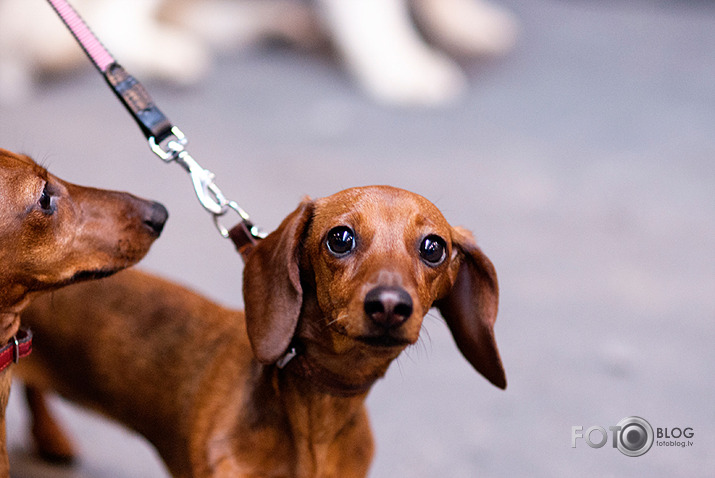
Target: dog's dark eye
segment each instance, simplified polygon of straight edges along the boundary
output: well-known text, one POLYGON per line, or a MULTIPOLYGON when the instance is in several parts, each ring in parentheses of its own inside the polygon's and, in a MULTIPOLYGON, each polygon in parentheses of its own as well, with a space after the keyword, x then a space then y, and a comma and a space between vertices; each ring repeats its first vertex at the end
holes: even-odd
POLYGON ((38 203, 43 212, 50 214, 53 212, 52 196, 48 191, 47 184, 43 189, 42 193, 38 201, 38 203))
POLYGON ((420 255, 423 260, 430 265, 436 265, 442 262, 446 255, 446 243, 441 237, 434 235, 430 235, 424 238, 420 246, 420 255))
POLYGON ((337 256, 342 256, 347 254, 353 250, 355 246, 355 240, 353 231, 349 227, 343 226, 339 226, 330 230, 327 236, 326 244, 331 253, 337 256))

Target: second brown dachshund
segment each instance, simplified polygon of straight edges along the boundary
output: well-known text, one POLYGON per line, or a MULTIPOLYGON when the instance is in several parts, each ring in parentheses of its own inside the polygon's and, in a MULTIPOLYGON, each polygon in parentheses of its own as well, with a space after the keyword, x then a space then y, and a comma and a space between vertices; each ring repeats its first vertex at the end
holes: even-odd
POLYGON ((48 457, 70 459, 74 449, 46 406, 43 391, 51 390, 111 417, 142 434, 155 446, 173 477, 236 477, 349 478, 366 477, 373 453, 373 440, 364 401, 372 385, 385 374, 391 362, 407 347, 417 342, 425 314, 436 306, 447 323, 461 352, 479 373, 501 389, 507 385, 493 330, 499 304, 496 270, 465 229, 450 226, 435 205, 417 194, 387 186, 353 188, 322 199, 306 200, 249 254, 244 273, 245 312, 230 310, 176 284, 138 271, 125 271, 109 279, 72 286, 35 301, 21 317, 35 332, 35 354, 18 367, 34 418, 33 432, 39 451, 48 457))

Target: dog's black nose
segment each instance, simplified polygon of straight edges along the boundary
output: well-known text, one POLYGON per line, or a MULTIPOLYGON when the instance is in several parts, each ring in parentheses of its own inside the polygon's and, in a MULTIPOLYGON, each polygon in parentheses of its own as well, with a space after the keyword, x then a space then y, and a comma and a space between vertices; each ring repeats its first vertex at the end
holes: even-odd
POLYGON ((388 329, 397 327, 404 323, 411 315, 413 310, 413 304, 411 296, 403 289, 399 287, 385 286, 378 286, 368 292, 365 298, 364 305, 365 314, 376 324, 384 328, 388 329))
POLYGON ((160 235, 168 218, 168 212, 162 204, 157 202, 152 202, 150 208, 149 208, 145 217, 144 224, 148 226, 157 236, 160 235))

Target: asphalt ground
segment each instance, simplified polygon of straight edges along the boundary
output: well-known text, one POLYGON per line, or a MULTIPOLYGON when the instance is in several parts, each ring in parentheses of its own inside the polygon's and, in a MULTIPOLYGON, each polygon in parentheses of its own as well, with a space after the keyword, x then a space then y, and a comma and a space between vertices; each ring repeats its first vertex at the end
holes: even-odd
MULTIPOLYGON (((189 136, 191 154, 216 174, 218 185, 269 231, 307 195, 320 197, 353 185, 388 184, 416 191, 434 202, 452 223, 471 228, 500 275, 501 298, 496 333, 510 384, 505 392, 492 387, 461 358, 437 312, 428 316, 420 343, 403 354, 367 399, 378 446, 371 478, 405 477, 712 476, 715 469, 715 246, 715 3, 703 1, 605 1, 507 0, 523 24, 517 48, 504 58, 464 63, 470 77, 470 92, 456 106, 435 110, 386 108, 364 97, 331 56, 262 48, 220 58, 211 76, 195 88, 179 89, 152 83, 147 85, 160 106, 189 136), (693 429, 692 446, 666 446, 660 438, 644 456, 629 458, 610 445, 592 449, 582 438, 572 448, 572 426, 607 428, 630 416, 644 417, 655 429, 693 429)), ((228 242, 220 238, 193 196, 189 179, 178 166, 164 165, 149 152, 138 130, 91 68, 43 83, 34 96, 21 104, 0 106, 0 145, 31 154, 59 176, 77 183, 128 191, 163 202, 172 214, 164 234, 140 266, 184 283, 227 305, 241 306, 241 262, 228 242)), ((82 449, 81 462, 71 469, 45 465, 32 454, 19 386, 15 387, 7 414, 12 477, 167 477, 157 455, 139 436, 57 399, 53 402, 82 449)))

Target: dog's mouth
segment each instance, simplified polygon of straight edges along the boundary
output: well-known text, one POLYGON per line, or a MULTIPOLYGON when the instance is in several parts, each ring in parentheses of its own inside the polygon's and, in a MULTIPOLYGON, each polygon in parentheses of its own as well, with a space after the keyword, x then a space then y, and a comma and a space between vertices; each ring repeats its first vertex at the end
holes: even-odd
POLYGON ((405 331, 398 328, 390 330, 379 329, 356 331, 351 332, 342 327, 340 323, 336 323, 334 330, 337 334, 341 335, 349 339, 377 349, 390 349, 403 348, 416 342, 416 339, 411 339, 408 334, 404 333, 405 331))
POLYGON ((356 337, 356 340, 373 347, 382 348, 389 348, 404 347, 410 345, 412 342, 402 337, 396 337, 390 334, 383 334, 381 335, 364 335, 356 337))
POLYGON ((30 287, 30 291, 36 292, 54 290, 80 282, 105 278, 110 276, 122 269, 104 268, 103 269, 89 270, 82 270, 65 279, 54 281, 35 281, 30 287))
POLYGON ((89 280, 93 280, 105 278, 111 276, 118 271, 115 269, 99 269, 97 270, 92 270, 80 271, 74 274, 68 281, 70 283, 80 282, 89 280))
POLYGON ((122 269, 106 268, 102 269, 88 270, 79 271, 69 278, 51 286, 52 289, 74 284, 80 282, 105 278, 110 276, 122 269))

